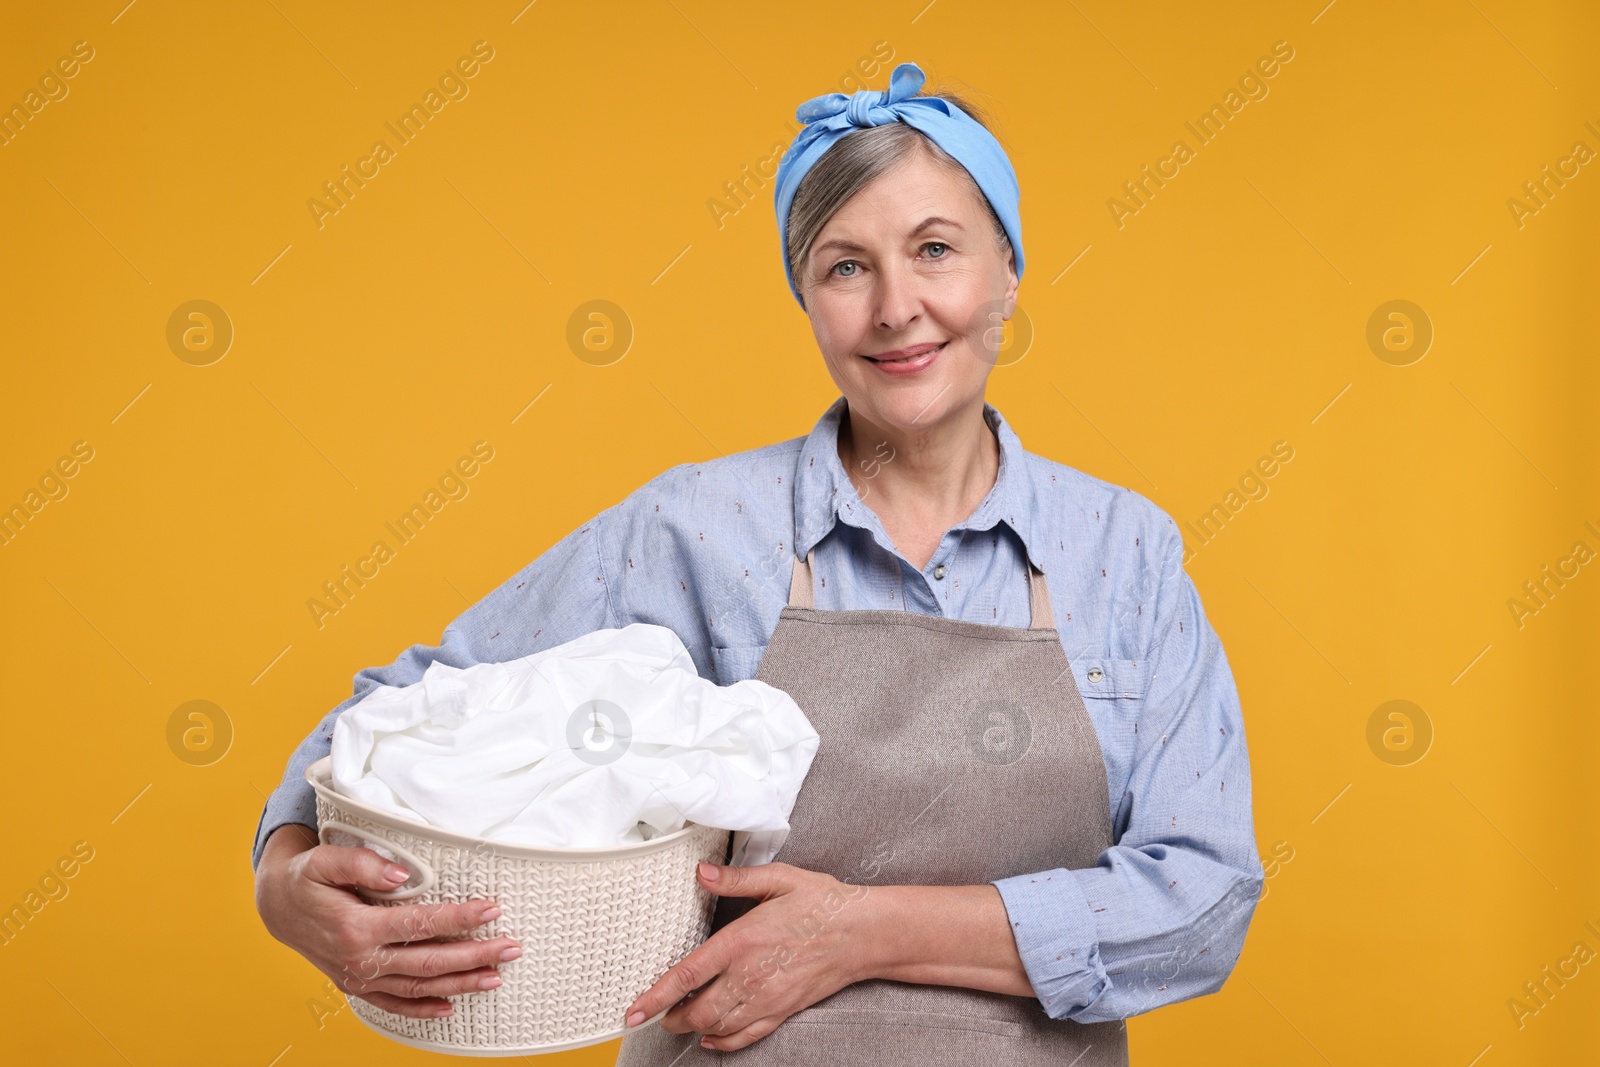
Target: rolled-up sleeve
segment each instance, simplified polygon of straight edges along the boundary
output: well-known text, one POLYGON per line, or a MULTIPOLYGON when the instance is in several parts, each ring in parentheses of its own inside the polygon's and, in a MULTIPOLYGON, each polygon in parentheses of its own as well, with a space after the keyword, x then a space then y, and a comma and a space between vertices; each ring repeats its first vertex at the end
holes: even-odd
POLYGON ((340 714, 378 686, 405 686, 419 681, 430 664, 438 662, 459 668, 486 662, 505 662, 541 651, 599 629, 618 625, 603 559, 602 540, 608 522, 622 503, 575 529, 445 627, 439 645, 416 644, 405 650, 390 665, 364 668, 354 676, 354 694, 331 710, 293 751, 281 783, 268 798, 258 824, 252 854, 252 868, 258 867, 268 836, 286 823, 298 823, 316 831, 315 793, 304 778, 306 768, 329 753, 334 724, 340 714))
POLYGON ((1052 1018, 1090 1023, 1120 1019, 1219 990, 1236 963, 1264 880, 1255 842, 1248 757, 1237 689, 1219 639, 1205 617, 1196 588, 1182 568, 1182 541, 1174 532, 1166 546, 1150 647, 1151 679, 1138 725, 1138 742, 1126 791, 1112 816, 1121 832, 1092 868, 1038 872, 997 880, 1024 966, 1043 1010, 1052 1018))

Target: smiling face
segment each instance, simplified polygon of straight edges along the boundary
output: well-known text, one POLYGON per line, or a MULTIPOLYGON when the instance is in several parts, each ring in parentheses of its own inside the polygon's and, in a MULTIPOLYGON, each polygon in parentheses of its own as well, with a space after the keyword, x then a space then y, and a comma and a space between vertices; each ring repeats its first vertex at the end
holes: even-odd
POLYGON ((1018 286, 1013 257, 1000 251, 990 210, 969 177, 935 161, 926 151, 916 150, 854 195, 823 226, 810 250, 800 283, 812 328, 830 374, 853 413, 884 429, 918 433, 982 404, 987 377, 994 364, 999 322, 1013 316, 1018 286), (909 355, 916 357, 898 365, 886 360, 909 355))

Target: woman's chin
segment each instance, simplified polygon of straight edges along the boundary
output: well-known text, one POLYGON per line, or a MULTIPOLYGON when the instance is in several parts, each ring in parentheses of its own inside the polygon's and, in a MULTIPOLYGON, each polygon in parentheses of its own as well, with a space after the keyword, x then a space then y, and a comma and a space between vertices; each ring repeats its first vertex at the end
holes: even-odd
POLYGON ((850 408, 881 427, 907 433, 925 430, 935 424, 968 399, 966 393, 957 389, 948 379, 938 380, 930 379, 926 381, 893 383, 888 386, 878 383, 858 394, 859 401, 849 400, 850 408))

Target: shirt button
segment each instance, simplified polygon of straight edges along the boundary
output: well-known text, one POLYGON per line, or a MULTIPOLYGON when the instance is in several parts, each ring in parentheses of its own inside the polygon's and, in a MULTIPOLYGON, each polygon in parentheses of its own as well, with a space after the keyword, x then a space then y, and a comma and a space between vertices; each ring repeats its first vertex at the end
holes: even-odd
POLYGON ((934 568, 933 575, 936 579, 942 579, 946 573, 946 567, 943 565, 939 565, 934 568))
POLYGON ((1097 667, 1088 669, 1087 677, 1090 682, 1097 684, 1101 682, 1103 678, 1103 671, 1097 667))

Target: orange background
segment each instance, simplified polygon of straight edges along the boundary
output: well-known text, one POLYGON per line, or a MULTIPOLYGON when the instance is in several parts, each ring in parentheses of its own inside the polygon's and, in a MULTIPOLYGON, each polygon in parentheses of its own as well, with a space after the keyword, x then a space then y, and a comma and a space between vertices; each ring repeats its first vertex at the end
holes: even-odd
MULTIPOLYGON (((1252 755, 1258 839, 1271 876, 1239 966, 1223 991, 1130 1022, 1136 1064, 1578 1063, 1600 1043, 1600 960, 1532 1003, 1523 988, 1597 937, 1595 657, 1600 565, 1575 561, 1536 613, 1523 585, 1600 541, 1595 365, 1600 163, 1585 164, 1533 214, 1507 205, 1582 142, 1600 152, 1596 14, 1589 4, 1248 4, 1218 15, 1191 4, 818 4, 800 10, 706 3, 397 5, 112 3, 13 6, 0 42, 0 105, 18 103, 81 40, 94 55, 0 152, 6 240, 0 289, 6 376, 0 506, 64 485, 0 551, 8 714, 0 907, 16 905, 81 841, 93 856, 0 952, 16 1063, 423 1063, 343 1012, 317 1020, 324 977, 266 933, 254 911, 248 850, 261 806, 296 743, 351 690, 351 675, 424 641, 551 543, 664 469, 804 434, 836 394, 779 265, 769 183, 719 225, 708 202, 791 135, 793 108, 867 66, 875 89, 906 59, 990 109, 1022 181, 1032 345, 994 372, 989 394, 1031 450, 1147 494, 1181 523, 1199 520, 1279 440, 1295 455, 1187 562, 1238 679, 1252 755), (305 604, 480 439, 495 449, 469 489, 320 629, 305 604), (467 87, 320 228, 307 205, 480 40, 494 50, 467 87), (1253 100, 1119 228, 1109 204, 1281 40, 1294 52, 1253 100), (635 334, 620 360, 569 346, 568 317, 596 298, 616 303, 635 334), (168 344, 168 319, 191 299, 215 303, 235 333, 224 356, 168 344), (1435 334, 1420 360, 1415 349, 1368 346, 1373 311, 1397 298, 1416 304, 1435 334), (195 699, 221 708, 207 754, 168 734, 175 710, 195 699), (82 440, 94 455, 58 484, 45 477, 82 440), (1368 720, 1392 699, 1420 708, 1406 723, 1368 720)), ((612 1044, 549 1058, 549 1063, 610 1064, 612 1044)))

